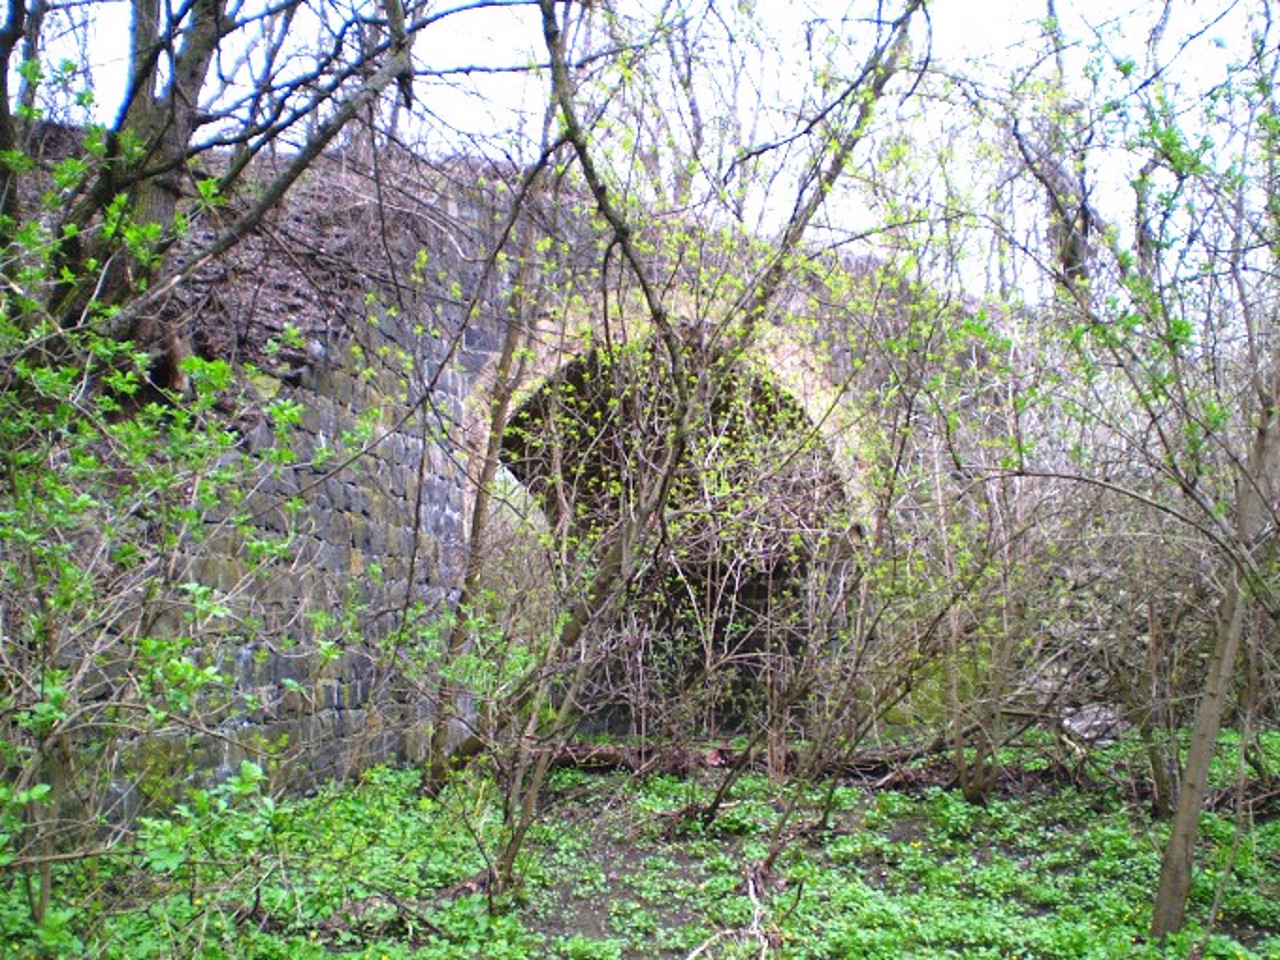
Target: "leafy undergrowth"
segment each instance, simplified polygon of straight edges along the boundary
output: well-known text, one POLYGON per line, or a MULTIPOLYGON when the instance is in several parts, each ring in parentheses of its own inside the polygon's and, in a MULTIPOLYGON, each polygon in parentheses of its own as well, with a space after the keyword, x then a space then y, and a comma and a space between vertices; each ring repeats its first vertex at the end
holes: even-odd
POLYGON ((924 776, 907 792, 840 784, 774 786, 754 774, 740 781, 710 827, 686 815, 709 799, 715 783, 711 772, 687 779, 559 772, 520 865, 521 888, 494 898, 483 879, 502 828, 497 784, 477 774, 453 784, 438 801, 421 796, 417 771, 375 770, 353 787, 333 787, 307 799, 277 803, 254 792, 254 772, 248 768, 225 790, 198 795, 171 820, 145 822, 135 854, 61 870, 51 915, 38 930, 22 927, 23 890, 10 882, 0 894, 0 940, 19 955, 127 957, 396 958, 850 957, 1280 957, 1280 820, 1257 818, 1238 837, 1234 817, 1206 812, 1190 925, 1161 949, 1144 941, 1165 829, 1115 788, 1084 793, 1046 781, 976 808, 924 776), (778 833, 784 840, 770 870, 763 869, 778 820, 791 803, 795 808, 778 833), (1221 884, 1221 912, 1211 935, 1203 924, 1221 884), (1233 844, 1235 864, 1230 878, 1220 875, 1233 844))

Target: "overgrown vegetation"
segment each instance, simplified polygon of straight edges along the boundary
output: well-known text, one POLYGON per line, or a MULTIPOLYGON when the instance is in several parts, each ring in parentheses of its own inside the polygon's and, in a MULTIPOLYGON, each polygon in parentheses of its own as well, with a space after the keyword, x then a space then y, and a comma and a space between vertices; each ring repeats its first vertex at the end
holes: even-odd
MULTIPOLYGON (((70 906, 37 929, 25 925, 17 890, 7 892, 3 912, 10 951, 100 957, 550 957, 569 958, 676 957, 933 957, 1271 957, 1280 949, 1280 821, 1273 815, 1236 822, 1230 810, 1202 817, 1202 872, 1193 890, 1188 927, 1160 947, 1148 940, 1149 894, 1167 827, 1125 793, 1142 776, 1141 745, 1131 740, 1105 749, 1070 784, 1048 741, 1002 752, 1006 772, 988 805, 974 806, 947 784, 954 772, 948 764, 915 764, 893 789, 850 780, 774 785, 759 771, 739 779, 710 827, 691 815, 711 798, 723 773, 637 778, 564 769, 551 776, 543 818, 520 853, 520 885, 498 894, 489 884, 491 859, 502 844, 501 786, 477 768, 433 799, 422 795, 420 771, 372 770, 350 786, 329 786, 308 799, 271 799, 252 764, 219 788, 195 792, 171 818, 144 820, 134 843, 98 865, 60 864, 56 879, 70 906), (785 816, 781 855, 771 853, 785 816)), ((1234 771, 1224 768, 1214 782, 1226 787, 1234 771)), ((1265 742, 1273 758, 1280 746, 1271 736, 1265 742)))
POLYGON ((1271 6, 1163 4, 1102 27, 1046 4, 1007 64, 934 58, 936 1, 862 2, 781 23, 757 4, 335 2, 133 1, 126 88, 104 121, 88 62, 106 7, 12 2, 0 35, 0 932, 24 954, 317 956, 337 952, 607 956, 652 950, 678 955, 1266 955, 1275 942, 1280 584, 1280 52, 1271 6), (365 745, 326 765, 354 774, 372 756, 413 753, 426 773, 380 771, 304 801, 274 786, 305 783, 342 717, 365 745), (480 17, 494 17, 537 47, 497 63, 446 65, 413 52, 419 36, 444 50, 480 17), (341 511, 342 528, 303 549, 300 522, 341 511), (491 80, 527 79, 503 130, 491 80), (393 468, 371 488, 348 481, 382 445, 393 468), (379 511, 392 502, 413 518, 393 533, 379 511), (299 396, 327 376, 343 397, 299 396), (635 780, 564 770, 628 767, 635 780), (1209 80, 1179 64, 1215 56, 1209 80))

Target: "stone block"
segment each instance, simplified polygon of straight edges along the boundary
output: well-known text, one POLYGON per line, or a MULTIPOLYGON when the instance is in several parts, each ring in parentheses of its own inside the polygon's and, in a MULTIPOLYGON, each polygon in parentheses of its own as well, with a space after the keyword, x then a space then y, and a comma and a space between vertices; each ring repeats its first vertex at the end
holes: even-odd
POLYGON ((327 678, 316 682, 314 693, 317 707, 319 711, 331 711, 340 706, 340 680, 327 678))
POLYGON ((366 549, 372 557, 382 557, 387 554, 389 545, 388 528, 386 522, 379 520, 373 520, 368 524, 366 545, 366 549))
POLYGON ((319 435, 303 430, 298 430, 292 436, 290 445, 296 459, 295 463, 301 466, 311 464, 315 456, 316 449, 320 446, 319 435))
POLYGON ((385 521, 391 513, 391 501, 384 493, 371 487, 364 490, 360 506, 360 511, 363 515, 385 521))
POLYGON ((349 506, 350 512, 366 516, 369 516, 367 492, 362 487, 352 484, 350 491, 350 502, 349 506))
POLYGON ((286 690, 281 697, 279 711, 281 716, 300 716, 308 709, 308 703, 302 692, 297 690, 286 690))
POLYGON ((318 656, 306 649, 296 653, 276 653, 269 660, 271 682, 277 685, 283 685, 287 680, 305 685, 310 683, 318 665, 318 656))
POLYGON ((242 438, 241 445, 245 452, 255 455, 271 448, 276 441, 270 425, 264 418, 246 430, 242 438))
POLYGON ((216 553, 212 553, 199 558, 195 563, 193 571, 193 579, 220 592, 228 592, 240 584, 246 574, 245 564, 237 557, 216 553))
POLYGON ((261 725, 277 719, 280 708, 280 692, 274 685, 261 685, 254 688, 253 695, 256 702, 256 707, 249 717, 252 723, 261 725))
POLYGON ((348 543, 352 546, 363 550, 370 549, 370 520, 363 515, 349 514, 343 517, 349 531, 348 543))
POLYGON ((347 483, 338 476, 327 476, 317 488, 317 493, 323 493, 328 501, 330 509, 336 512, 350 510, 350 494, 347 483))
POLYGON ((313 565, 318 569, 332 574, 344 571, 347 549, 321 541, 317 546, 313 560, 313 565))
POLYGON ((388 540, 386 552, 389 558, 388 563, 384 564, 384 569, 391 570, 391 560, 409 557, 413 553, 415 546, 414 530, 404 526, 395 526, 388 529, 388 540))

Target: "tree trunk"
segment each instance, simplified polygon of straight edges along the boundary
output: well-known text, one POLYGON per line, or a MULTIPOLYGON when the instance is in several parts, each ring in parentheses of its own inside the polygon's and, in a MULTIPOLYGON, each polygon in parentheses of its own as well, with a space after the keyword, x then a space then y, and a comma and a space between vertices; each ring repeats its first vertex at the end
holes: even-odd
POLYGON ((1217 636, 1206 682, 1206 690, 1198 708, 1177 807, 1162 862, 1160 880, 1152 921, 1152 937, 1161 938, 1182 928, 1190 891, 1195 842, 1198 831, 1198 821, 1208 789, 1208 776, 1223 712, 1230 689, 1247 603, 1243 595, 1240 577, 1236 574, 1229 582, 1219 608, 1217 636))
MULTIPOLYGON (((10 60, 17 44, 23 35, 25 15, 23 4, 18 0, 10 0, 6 21, 0 29, 0 151, 7 152, 15 150, 18 145, 14 120, 10 110, 9 72, 11 67, 10 60)), ((8 164, 0 164, 0 246, 8 246, 13 228, 20 215, 18 200, 18 175, 8 164)))
MULTIPOLYGON (((435 796, 443 787, 447 777, 452 723, 459 717, 459 702, 464 692, 452 682, 449 672, 465 652, 469 638, 468 614, 479 589, 488 550, 487 534, 494 484, 500 464, 501 446, 515 392, 524 375, 524 362, 515 359, 531 336, 523 318, 533 312, 522 301, 523 294, 517 293, 510 304, 513 310, 495 372, 489 415, 488 436, 475 491, 463 579, 457 604, 457 619, 450 630, 435 696, 435 716, 430 746, 427 790, 435 796)), ((520 253, 521 271, 517 291, 535 288, 531 277, 529 239, 527 235, 520 253)), ((539 176, 540 167, 526 179, 525 189, 533 185, 539 176)))
POLYGON ((1280 475, 1280 422, 1278 418, 1277 393, 1280 383, 1273 356, 1269 386, 1261 398, 1263 405, 1250 455, 1238 478, 1236 536, 1238 550, 1218 609, 1217 634, 1193 728, 1189 750, 1169 840, 1164 853, 1150 932, 1157 939, 1180 930, 1184 922, 1190 889, 1199 817, 1207 794, 1209 771, 1222 718, 1231 691, 1239 649, 1253 593, 1265 585, 1254 582, 1263 550, 1268 550, 1276 478, 1280 475))

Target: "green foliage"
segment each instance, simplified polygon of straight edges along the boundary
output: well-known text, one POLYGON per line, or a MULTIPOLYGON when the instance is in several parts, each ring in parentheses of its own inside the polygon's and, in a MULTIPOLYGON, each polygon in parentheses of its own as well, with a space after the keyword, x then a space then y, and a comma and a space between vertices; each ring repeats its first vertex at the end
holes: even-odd
MULTIPOLYGON (((240 438, 225 411, 242 407, 230 365, 189 356, 181 363, 187 394, 170 396, 150 380, 152 356, 106 329, 116 310, 90 301, 81 322, 65 326, 46 310, 55 290, 89 289, 103 279, 98 262, 73 262, 65 253, 79 232, 71 225, 54 238, 37 218, 14 226, 0 266, 7 280, 0 304, 0 590, 5 649, 0 687, 0 861, 4 863, 0 941, 44 955, 71 955, 80 949, 72 931, 96 926, 99 912, 68 881, 82 856, 94 862, 120 838, 121 792, 131 783, 129 803, 143 808, 137 838, 141 859, 158 875, 191 877, 209 810, 259 792, 264 772, 247 763, 216 795, 195 791, 175 815, 154 816, 179 797, 201 745, 208 747, 239 708, 228 666, 228 648, 252 622, 228 598, 289 549, 290 535, 259 528, 246 499, 264 467, 238 453, 240 438), (234 573, 226 578, 205 577, 212 560, 234 573)), ((159 224, 137 223, 126 195, 107 202, 98 230, 101 254, 126 253, 140 269, 156 263, 161 251, 159 224)), ((56 189, 75 190, 89 174, 89 155, 61 161, 49 172, 56 189)), ((276 418, 279 445, 286 448, 297 410, 281 410, 276 418)))
MULTIPOLYGON (((778 858, 773 877, 750 894, 743 877, 766 854, 765 838, 791 792, 752 774, 729 799, 732 827, 691 834, 670 829, 692 796, 707 798, 715 784, 665 776, 646 781, 563 773, 554 780, 549 816, 529 837, 519 896, 491 900, 477 887, 488 866, 485 853, 502 832, 501 794, 486 776, 456 778, 436 801, 420 795, 418 771, 370 770, 357 785, 327 787, 308 799, 272 799, 263 770, 247 762, 224 785, 194 792, 168 816, 148 817, 122 855, 93 867, 74 865, 57 874, 68 906, 11 943, 47 943, 46 954, 122 957, 385 957, 392 958, 685 956, 714 939, 718 956, 757 955, 764 936, 783 958, 860 956, 1101 958, 1119 956, 1184 959, 1203 943, 1208 957, 1259 958, 1275 950, 1275 867, 1279 833, 1268 824, 1247 831, 1224 902, 1225 933, 1206 937, 1198 924, 1218 878, 1208 870, 1195 895, 1192 925, 1160 950, 1145 942, 1149 893, 1159 857, 1148 820, 1119 804, 1067 790, 969 805, 956 792, 933 788, 914 794, 843 787, 827 833, 799 833, 778 858), (82 895, 110 888, 118 904, 82 895)), ((1224 821, 1206 827, 1203 854, 1207 864, 1226 855, 1235 831, 1224 821)), ((21 913, 20 893, 12 888, 0 898, 0 924, 21 913)), ((799 824, 807 821, 822 790, 801 799, 799 824)))
MULTIPOLYGON (((486 835, 497 821, 485 810, 478 825, 467 819, 476 809, 468 798, 444 797, 438 804, 417 795, 417 773, 371 770, 357 788, 327 788, 309 800, 277 801, 264 792, 266 774, 247 760, 236 775, 216 788, 193 791, 169 816, 143 818, 133 845, 97 868, 68 872, 63 878, 68 901, 80 903, 63 918, 73 930, 95 929, 95 955, 162 958, 180 955, 220 957, 357 955, 435 957, 531 957, 530 938, 515 918, 491 913, 484 896, 464 895, 437 904, 434 893, 476 875, 485 866, 472 829, 486 835), (92 900, 70 895, 90 893, 106 876, 116 890, 144 894, 148 905, 99 916, 92 900)), ((6 909, 17 903, 19 892, 11 889, 0 901, 6 909)), ((35 942, 31 934, 10 943, 35 942)))
POLYGON ((552 947, 555 951, 554 955, 562 960, 622 960, 626 941, 621 939, 610 939, 598 940, 579 934, 574 934, 563 939, 552 947))
MULTIPOLYGON (((130 346, 100 337, 91 328, 57 333, 12 322, 3 327, 1 351, 15 358, 0 388, 0 473, 0 585, 9 631, 0 706, 0 763, 16 788, 6 788, 1 810, 3 858, 17 868, 6 885, 13 892, 24 875, 37 886, 56 882, 44 857, 94 848, 92 821, 115 777, 138 777, 141 790, 170 797, 177 770, 162 760, 147 774, 145 765, 130 772, 127 759, 165 756, 144 746, 182 740, 230 701, 229 681, 210 633, 223 633, 231 612, 223 592, 192 578, 196 562, 213 538, 232 531, 252 546, 282 540, 254 528, 238 503, 251 464, 229 457, 238 440, 212 408, 231 381, 227 365, 190 360, 185 368, 195 394, 190 402, 148 401, 138 406, 146 368, 130 346), (40 803, 87 818, 80 830, 50 835, 40 803)), ((143 826, 153 866, 174 872, 192 851, 181 827, 157 821, 143 826)), ((48 941, 67 914, 56 902, 38 909, 23 923, 6 931, 14 942, 48 941)), ((247 769, 230 786, 238 790, 247 769)))

